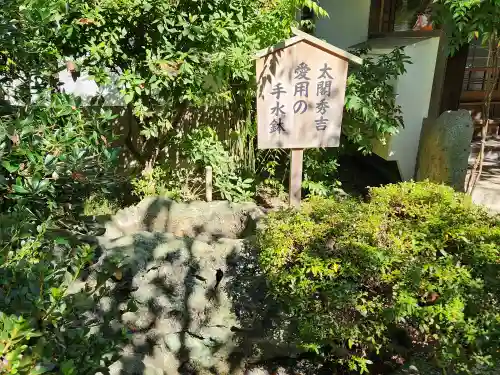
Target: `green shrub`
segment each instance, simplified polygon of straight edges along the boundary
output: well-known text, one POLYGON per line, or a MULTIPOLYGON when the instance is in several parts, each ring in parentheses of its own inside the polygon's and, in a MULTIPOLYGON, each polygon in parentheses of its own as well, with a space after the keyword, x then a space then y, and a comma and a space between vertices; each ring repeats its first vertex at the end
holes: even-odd
POLYGON ((339 165, 336 157, 337 152, 336 148, 332 153, 331 149, 308 149, 304 154, 304 166, 303 164, 304 173, 302 185, 302 188, 306 190, 308 196, 329 196, 333 195, 339 191, 341 184, 337 177, 338 177, 338 172, 337 170, 339 165))
POLYGON ((177 161, 171 164, 167 161, 166 163, 145 171, 141 177, 132 182, 135 194, 141 198, 149 196, 162 196, 177 200, 190 201, 203 199, 205 194, 205 167, 212 166, 214 198, 238 202, 251 200, 254 194, 251 190, 254 179, 243 179, 240 175, 240 170, 234 158, 227 150, 226 144, 219 140, 214 130, 208 127, 192 130, 183 137, 178 134, 172 138, 170 144, 177 156, 177 161))
POLYGON ((113 215, 121 208, 117 201, 113 200, 101 195, 93 194, 86 198, 83 204, 83 215, 88 216, 94 216, 113 215))
POLYGON ((500 293, 499 286, 500 220, 471 203, 470 198, 445 186, 424 182, 419 183, 404 183, 372 189, 367 203, 345 198, 341 200, 314 198, 304 204, 301 212, 283 211, 271 214, 258 234, 261 264, 268 278, 272 292, 288 307, 290 315, 297 318, 299 328, 297 333, 300 344, 314 350, 329 348, 328 353, 338 364, 363 373, 375 358, 408 358, 416 351, 440 368, 456 373, 497 361, 500 344, 500 293))
POLYGON ((85 201, 85 196, 103 196, 116 182, 115 166, 117 151, 111 147, 112 135, 110 131, 114 117, 108 110, 90 114, 79 107, 79 100, 67 95, 55 94, 47 101, 41 101, 7 117, 0 118, 0 363, 0 374, 61 374, 66 375, 93 374, 118 359, 119 345, 127 336, 118 331, 113 338, 105 332, 104 324, 88 324, 90 311, 99 312, 98 304, 102 296, 112 294, 111 287, 104 282, 113 274, 114 268, 102 268, 96 285, 79 292, 71 288, 96 257, 94 248, 81 240, 92 232, 80 219, 81 212, 89 208, 89 201, 85 201))
POLYGON ((71 203, 71 211, 82 208, 84 198, 94 190, 99 190, 108 194, 110 186, 115 185, 116 175, 113 168, 117 160, 118 150, 111 147, 113 136, 109 130, 115 117, 110 111, 102 110, 98 113, 85 113, 80 106, 80 100, 68 95, 58 94, 51 96, 48 102, 42 101, 28 108, 27 112, 0 119, 0 207, 3 212, 10 212, 17 206, 28 207, 39 218, 43 218, 56 208, 71 203))
POLYGON ((141 199, 158 196, 168 198, 175 200, 189 201, 201 198, 201 178, 190 173, 184 173, 188 171, 180 167, 168 175, 166 170, 160 167, 156 167, 152 169, 144 171, 140 177, 132 181, 133 191, 135 195, 141 199))
POLYGON ((99 323, 88 324, 88 314, 93 311, 104 314, 98 307, 101 297, 113 295, 113 289, 104 282, 110 278, 115 269, 112 265, 99 271, 99 282, 96 286, 77 292, 72 287, 79 279, 94 257, 94 249, 89 245, 76 241, 74 237, 59 233, 55 222, 50 218, 38 225, 28 213, 18 213, 15 217, 11 214, 0 217, 0 236, 1 242, 0 263, 0 348, 0 374, 18 374, 22 375, 51 374, 75 375, 80 374, 93 374, 103 367, 107 367, 119 358, 119 344, 128 339, 127 332, 110 332, 106 323, 99 323))
POLYGON ((214 130, 208 127, 203 128, 196 129, 189 134, 183 148, 183 155, 192 167, 200 173, 204 173, 205 167, 210 166, 213 171, 213 185, 214 191, 220 198, 232 201, 246 201, 251 200, 252 193, 250 190, 253 182, 252 178, 242 179, 239 168, 234 158, 227 150, 224 143, 218 139, 217 135, 214 130))

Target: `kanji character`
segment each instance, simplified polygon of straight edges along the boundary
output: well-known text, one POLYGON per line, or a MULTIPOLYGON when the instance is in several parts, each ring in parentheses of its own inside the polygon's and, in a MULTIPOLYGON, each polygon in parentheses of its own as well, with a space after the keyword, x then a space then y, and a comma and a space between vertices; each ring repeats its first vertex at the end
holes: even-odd
POLYGON ((280 117, 286 113, 283 111, 284 105, 280 105, 280 104, 281 103, 277 102, 275 107, 272 107, 271 109, 271 113, 276 117, 280 117))
POLYGON ((279 134, 283 131, 284 132, 285 130, 283 126, 282 119, 280 118, 274 118, 270 125, 270 133, 273 133, 278 132, 279 134))
POLYGON ((315 120, 316 125, 316 129, 319 131, 322 131, 326 129, 326 125, 327 125, 329 120, 321 116, 319 119, 315 120))
POLYGON ((295 103, 293 107, 295 115, 296 114, 300 112, 300 114, 302 114, 306 112, 308 108, 308 105, 306 101, 304 100, 300 100, 296 102, 295 103))
POLYGON ((328 102, 324 97, 321 101, 316 104, 316 113, 318 113, 322 115, 324 115, 330 107, 328 102))
POLYGON ((332 79, 334 78, 328 73, 328 72, 332 70, 332 68, 330 67, 328 67, 327 63, 325 63, 323 68, 320 69, 321 75, 317 78, 320 79, 325 78, 332 79))
POLYGON ((282 83, 277 83, 273 89, 271 93, 271 94, 276 96, 276 99, 280 100, 281 94, 286 94, 286 92, 283 87, 282 83))
POLYGON ((310 80, 309 76, 308 78, 307 75, 310 70, 311 70, 307 64, 303 62, 301 62, 297 67, 295 70, 295 79, 300 80, 310 80))
POLYGON ((301 82, 296 83, 295 88, 294 96, 298 96, 296 95, 308 97, 309 82, 305 81, 301 82))
POLYGON ((322 81, 317 83, 317 95, 320 96, 331 96, 332 81, 322 81))

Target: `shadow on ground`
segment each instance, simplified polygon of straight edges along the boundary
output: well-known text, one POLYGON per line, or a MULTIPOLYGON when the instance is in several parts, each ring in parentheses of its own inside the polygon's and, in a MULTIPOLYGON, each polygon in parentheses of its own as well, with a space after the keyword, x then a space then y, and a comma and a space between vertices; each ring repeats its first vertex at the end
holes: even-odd
POLYGON ((190 236, 178 236, 165 232, 159 232, 157 218, 161 216, 164 223, 171 223, 171 205, 160 199, 151 201, 146 213, 142 216, 143 231, 114 238, 99 238, 102 254, 97 262, 91 267, 88 277, 80 281, 75 293, 75 299, 81 292, 78 287, 93 291, 100 286, 102 290, 98 303, 83 315, 82 324, 95 326, 103 337, 119 346, 121 358, 108 368, 110 374, 130 375, 193 374, 245 374, 256 366, 262 371, 273 372, 277 364, 284 366, 301 354, 296 350, 293 320, 284 315, 282 307, 268 295, 265 280, 259 268, 251 237, 247 237, 254 224, 237 217, 238 224, 225 223, 194 226, 190 236), (228 228, 217 228, 217 225, 238 227, 241 231, 232 238, 226 238, 221 234, 228 228), (127 335, 124 342, 122 332, 127 335), (111 271, 115 276, 108 278, 111 271), (104 274, 101 270, 111 270, 104 274))

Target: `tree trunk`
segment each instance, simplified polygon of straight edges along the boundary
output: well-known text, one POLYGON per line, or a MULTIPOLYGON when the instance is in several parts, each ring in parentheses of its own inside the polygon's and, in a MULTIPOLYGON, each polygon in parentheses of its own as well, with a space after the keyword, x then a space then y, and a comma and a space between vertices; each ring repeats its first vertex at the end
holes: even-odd
POLYGON ((469 50, 469 44, 461 46, 453 56, 449 56, 447 61, 445 77, 443 85, 443 91, 441 97, 441 104, 439 114, 449 110, 456 111, 460 108, 460 98, 462 90, 464 72, 466 68, 467 59, 469 50))
POLYGON ((490 37, 488 42, 489 46, 488 60, 487 67, 492 67, 491 75, 488 73, 487 88, 484 100, 482 113, 483 125, 481 129, 481 142, 480 149, 475 161, 472 169, 470 172, 466 186, 466 190, 468 194, 472 195, 482 173, 485 153, 485 147, 487 138, 489 123, 489 119, 492 96, 496 86, 499 76, 499 71, 498 62, 500 49, 499 48, 499 43, 500 41, 498 37, 497 32, 493 32, 490 37))

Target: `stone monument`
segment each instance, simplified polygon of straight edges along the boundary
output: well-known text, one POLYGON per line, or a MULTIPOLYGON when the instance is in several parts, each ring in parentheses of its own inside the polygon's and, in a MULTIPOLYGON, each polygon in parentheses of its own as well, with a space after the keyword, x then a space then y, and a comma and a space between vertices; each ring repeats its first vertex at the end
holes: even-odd
POLYGON ((416 179, 420 181, 427 179, 433 182, 446 184, 458 191, 464 191, 465 178, 467 171, 471 145, 471 141, 473 134, 473 122, 470 113, 464 109, 457 111, 449 111, 445 112, 437 119, 433 121, 424 121, 421 137, 417 162, 416 179))

